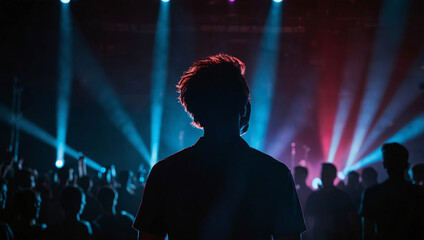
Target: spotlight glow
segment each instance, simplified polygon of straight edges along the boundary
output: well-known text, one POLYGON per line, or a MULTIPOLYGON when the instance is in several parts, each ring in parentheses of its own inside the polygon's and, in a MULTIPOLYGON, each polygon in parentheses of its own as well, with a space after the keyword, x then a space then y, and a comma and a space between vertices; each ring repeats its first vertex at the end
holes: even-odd
POLYGON ((284 0, 273 0, 274 2, 279 3, 283 1, 284 0))
POLYGON ((70 3, 70 0, 60 0, 63 4, 67 4, 70 3))
MULTIPOLYGON (((420 115, 404 127, 385 142, 397 142, 402 144, 411 140, 419 136, 424 134, 424 113, 420 115)), ((382 160, 382 157, 380 148, 377 149, 353 165, 349 168, 346 167, 343 171, 346 175, 347 172, 356 170, 361 168, 365 166, 382 160)))
POLYGON ((151 131, 151 153, 150 166, 152 167, 157 162, 160 142, 160 138, 162 123, 162 119, 164 104, 164 100, 166 88, 167 71, 168 67, 170 29, 169 4, 161 4, 160 6, 156 31, 153 55, 153 64, 151 82, 152 80, 151 102, 152 100, 151 131))
POLYGON ((318 189, 320 185, 321 187, 322 183, 322 182, 320 178, 314 178, 312 182, 312 185, 313 189, 318 189))
POLYGON ((60 22, 59 37, 58 70, 57 113, 57 159, 63 159, 65 150, 68 121, 72 83, 73 74, 72 69, 72 25, 69 5, 62 5, 61 8, 60 22))
POLYGON ((367 81, 364 94, 362 101, 357 124, 348 158, 346 164, 346 168, 349 168, 356 160, 358 152, 360 149, 375 117, 382 100, 395 65, 404 34, 405 26, 408 17, 409 1, 388 0, 384 1, 381 12, 381 25, 377 31, 372 54, 370 69, 367 76, 367 81))
POLYGON ((141 137, 134 123, 121 102, 118 95, 111 84, 106 74, 96 59, 80 32, 76 31, 74 39, 77 45, 79 46, 74 53, 76 74, 80 76, 79 80, 86 79, 90 81, 84 81, 84 85, 94 97, 103 109, 109 119, 121 132, 147 163, 150 163, 150 154, 143 139, 141 137))
POLYGON ((163 2, 169 2, 171 0, 160 0, 163 2))
POLYGON ((338 172, 338 177, 340 180, 344 180, 345 178, 345 174, 342 172, 338 172))
POLYGON ((64 166, 64 160, 60 159, 58 159, 57 161, 56 159, 55 166, 60 169, 61 168, 64 166))
MULTIPOLYGON (((32 136, 49 145, 53 147, 57 147, 57 140, 51 135, 33 123, 29 121, 24 118, 16 116, 6 107, 0 104, 0 120, 8 124, 13 125, 19 124, 20 130, 21 130, 32 136)), ((64 147, 66 154, 77 160, 81 154, 77 151, 66 145, 64 147)), ((90 158, 86 157, 86 164, 90 167, 97 171, 101 171, 99 170, 103 167, 97 163, 90 158)))
POLYGON ((282 9, 281 5, 272 4, 268 14, 267 20, 260 44, 258 61, 252 86, 252 109, 250 129, 245 136, 252 147, 262 150, 266 136, 268 123, 270 115, 272 102, 274 93, 274 86, 276 79, 276 75, 278 63, 279 50, 280 31, 282 16, 282 9))

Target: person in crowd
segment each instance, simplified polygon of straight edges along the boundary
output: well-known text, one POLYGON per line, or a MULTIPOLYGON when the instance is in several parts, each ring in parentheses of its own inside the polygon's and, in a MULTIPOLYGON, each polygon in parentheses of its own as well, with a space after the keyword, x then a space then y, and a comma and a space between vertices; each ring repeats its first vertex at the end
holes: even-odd
POLYGON ((306 201, 310 194, 313 192, 311 188, 307 186, 306 181, 306 180, 308 176, 308 170, 306 167, 298 166, 294 168, 294 178, 296 186, 297 193, 302 207, 302 209, 304 209, 306 204, 306 201))
POLYGON ((7 180, 0 178, 0 239, 9 240, 13 240, 14 236, 5 216, 5 212, 7 197, 7 180))
POLYGON ((374 168, 370 167, 367 167, 362 170, 362 174, 361 178, 362 178, 363 189, 365 190, 370 187, 378 184, 378 174, 376 170, 374 168))
POLYGON ((47 239, 79 239, 83 240, 92 239, 92 229, 90 223, 79 218, 84 208, 85 204, 85 194, 80 188, 72 186, 68 186, 63 189, 61 196, 61 203, 63 210, 65 213, 65 219, 57 224, 48 227, 45 235, 47 239))
POLYGON ((360 174, 355 171, 351 171, 348 173, 347 180, 347 184, 345 188, 344 187, 344 191, 348 193, 350 197, 355 208, 356 213, 359 209, 359 208, 361 201, 361 197, 363 190, 362 184, 360 182, 360 174))
POLYGON ((11 225, 12 230, 14 234, 15 239, 18 240, 42 239, 42 233, 46 227, 45 225, 38 222, 41 200, 40 196, 36 191, 29 189, 25 189, 27 190, 22 190, 15 193, 13 201, 13 221, 11 225))
POLYGON ((246 132, 248 128, 250 113, 249 88, 244 78, 245 66, 239 59, 225 54, 218 54, 196 62, 183 75, 178 85, 179 100, 193 119, 193 125, 204 130, 204 134, 195 145, 179 152, 157 163, 152 169, 148 177, 140 208, 133 225, 139 232, 140 239, 165 239, 166 234, 171 239, 271 239, 300 239, 300 235, 305 229, 304 219, 291 174, 288 168, 282 163, 269 156, 250 147, 240 136, 246 132))
POLYGON ((403 146, 398 143, 387 143, 382 146, 383 164, 388 174, 388 180, 382 183, 367 189, 364 193, 360 214, 363 219, 363 234, 364 240, 382 239, 386 240, 397 239, 424 239, 424 190, 419 186, 413 184, 406 179, 406 174, 409 164, 408 160, 409 156, 408 150, 403 146))
POLYGON ((312 193, 310 195, 306 202, 305 213, 308 223, 311 227, 314 240, 337 240, 342 239, 347 240, 360 239, 360 229, 356 212, 349 195, 345 192, 338 189, 333 185, 337 174, 337 169, 332 163, 323 163, 321 173, 322 186, 320 190, 312 193))
POLYGON ((19 192, 19 190, 30 189, 34 189, 36 184, 35 183, 35 177, 33 173, 29 170, 21 169, 23 170, 18 170, 15 174, 14 181, 15 179, 16 188, 19 192))
POLYGON ((93 186, 93 182, 89 176, 83 176, 78 179, 78 186, 83 190, 86 197, 86 205, 81 216, 82 219, 92 222, 100 213, 100 210, 99 205, 96 198, 93 195, 91 191, 93 186))
POLYGON ((93 225, 95 230, 94 239, 105 240, 125 240, 136 239, 137 233, 131 226, 134 220, 133 216, 124 211, 116 213, 116 207, 118 199, 118 193, 112 187, 106 186, 101 188, 97 196, 100 205, 101 211, 101 215, 95 220, 93 225))
POLYGON ((424 186, 424 163, 417 163, 419 164, 415 164, 412 168, 412 175, 413 183, 422 186, 424 186))
POLYGON ((117 207, 118 211, 125 211, 131 214, 131 215, 135 215, 137 212, 138 208, 138 204, 140 200, 136 196, 134 189, 132 189, 132 181, 133 175, 132 171, 124 170, 126 171, 121 171, 118 176, 118 179, 120 186, 117 190, 119 195, 117 207))

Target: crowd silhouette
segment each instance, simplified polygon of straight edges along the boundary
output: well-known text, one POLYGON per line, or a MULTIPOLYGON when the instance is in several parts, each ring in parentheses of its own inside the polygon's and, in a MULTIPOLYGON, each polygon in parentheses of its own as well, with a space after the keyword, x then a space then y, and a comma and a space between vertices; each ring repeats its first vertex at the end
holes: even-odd
POLYGON ((382 146, 383 165, 389 178, 380 184, 376 169, 367 167, 358 172, 352 171, 347 174, 346 182, 340 181, 335 186, 338 170, 332 163, 321 163, 321 184, 315 192, 307 184, 308 171, 306 167, 298 166, 293 169, 294 180, 290 171, 284 164, 265 154, 250 147, 240 136, 248 130, 251 107, 249 89, 244 78, 245 65, 239 59, 225 54, 219 54, 196 62, 182 77, 178 85, 181 103, 193 119, 193 125, 204 130, 204 136, 194 145, 158 162, 151 171, 145 184, 141 173, 123 170, 116 176, 115 166, 109 166, 105 171, 93 176, 88 174, 83 155, 79 158, 76 170, 67 167, 41 174, 35 169, 25 169, 21 161, 15 162, 11 154, 2 151, 0 158, 0 239, 12 240, 45 239, 117 239, 121 240, 138 238, 143 240, 172 239, 261 239, 292 240, 296 239, 317 240, 359 240, 424 239, 424 163, 414 165, 409 173, 409 153, 405 147, 397 143, 387 143, 382 146))

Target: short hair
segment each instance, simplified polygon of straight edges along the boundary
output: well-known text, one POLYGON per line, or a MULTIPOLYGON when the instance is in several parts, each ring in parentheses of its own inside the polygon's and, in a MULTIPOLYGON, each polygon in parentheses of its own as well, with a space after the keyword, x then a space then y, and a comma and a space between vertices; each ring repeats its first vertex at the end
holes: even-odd
POLYGON ((66 213, 77 214, 80 210, 83 203, 83 198, 85 195, 82 189, 78 187, 70 186, 66 186, 63 190, 61 194, 61 205, 63 209, 66 213))
POLYGON ((405 170, 408 166, 409 165, 408 161, 409 155, 408 151, 405 147, 398 143, 387 143, 382 146, 382 153, 385 167, 388 169, 397 171, 398 170, 405 170))
MULTIPOLYGON (((203 128, 204 124, 210 120, 216 114, 221 115, 243 113, 245 108, 248 104, 250 96, 250 92, 246 81, 244 77, 245 69, 245 65, 242 61, 235 57, 224 54, 217 54, 195 62, 182 76, 177 86, 180 101, 186 111, 193 119, 192 125, 198 128, 203 128)), ((243 119, 240 123, 241 134, 246 133, 249 119, 243 119)))
POLYGON ((298 174, 302 174, 306 176, 308 176, 308 169, 306 167, 300 166, 296 166, 294 170, 294 171, 296 175, 298 174))
POLYGON ((328 177, 330 177, 335 179, 337 176, 337 169, 335 165, 331 163, 323 163, 322 166, 322 172, 328 177))
POLYGON ((97 199, 99 203, 103 206, 108 207, 112 207, 116 198, 117 198, 118 194, 116 191, 116 190, 109 186, 103 186, 99 191, 97 195, 97 199))

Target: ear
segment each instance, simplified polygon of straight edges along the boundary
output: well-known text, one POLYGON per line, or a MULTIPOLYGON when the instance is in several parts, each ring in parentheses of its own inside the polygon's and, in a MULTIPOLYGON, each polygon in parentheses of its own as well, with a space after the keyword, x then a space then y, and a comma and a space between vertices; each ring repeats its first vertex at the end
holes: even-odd
POLYGON ((242 114, 241 112, 240 125, 240 133, 243 134, 248 130, 250 117, 251 111, 251 106, 250 101, 248 101, 244 108, 242 114))

